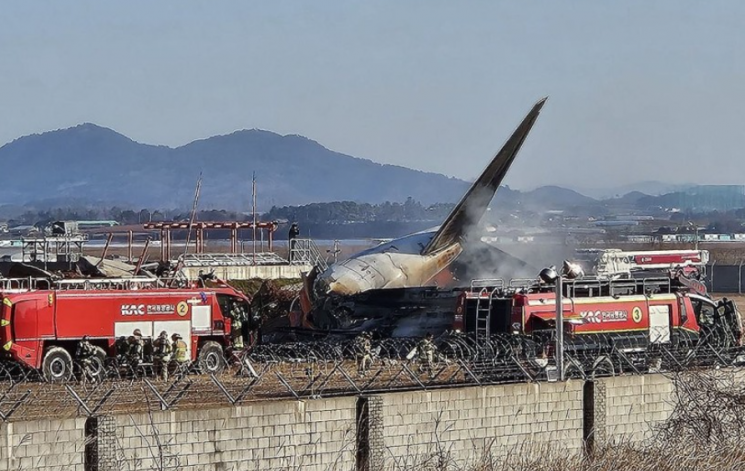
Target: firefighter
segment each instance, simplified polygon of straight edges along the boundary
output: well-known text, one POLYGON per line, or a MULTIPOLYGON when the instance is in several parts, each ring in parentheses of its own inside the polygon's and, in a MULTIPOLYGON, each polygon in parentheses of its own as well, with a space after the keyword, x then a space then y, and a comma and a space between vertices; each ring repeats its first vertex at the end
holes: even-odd
POLYGON ((120 365, 126 364, 127 355, 129 350, 129 347, 126 336, 120 336, 115 342, 115 347, 117 363, 120 365))
POLYGON ((244 346, 242 329, 245 318, 245 313, 244 311, 237 301, 233 301, 230 311, 231 323, 231 338, 234 351, 241 350, 245 347, 244 346))
POLYGON ((419 363, 419 372, 428 371, 431 377, 433 370, 434 359, 436 351, 436 347, 433 342, 433 336, 431 333, 427 333, 425 337, 421 339, 417 345, 419 363))
POLYGON ((163 278, 170 274, 171 270, 171 266, 170 261, 166 260, 159 261, 155 271, 155 275, 159 278, 163 278))
POLYGON ((173 344, 172 343, 173 360, 177 373, 185 373, 189 365, 188 348, 187 344, 183 340, 181 335, 175 332, 172 336, 173 344))
POLYGON ((168 381, 168 370, 172 354, 173 348, 170 342, 166 331, 162 331, 157 339, 153 343, 153 352, 155 371, 158 376, 164 381, 168 381))
POLYGON ((359 376, 365 376, 367 369, 372 365, 372 351, 371 334, 366 331, 357 336, 354 340, 353 347, 354 348, 357 365, 357 371, 359 376))
POLYGON ((129 348, 127 354, 127 359, 129 364, 132 368, 134 372, 142 361, 143 357, 143 344, 142 335, 140 329, 134 329, 132 336, 129 337, 128 342, 129 348))
POLYGON ((77 344, 76 353, 76 359, 80 364, 84 377, 93 377, 92 373, 93 359, 95 355, 95 349, 89 340, 89 336, 85 335, 77 344))
POLYGON ((214 274, 214 270, 208 273, 204 273, 204 271, 203 270, 199 270, 198 274, 198 278, 201 282, 201 286, 204 286, 206 281, 213 281, 217 278, 214 274))
POLYGON ((248 334, 249 348, 261 342, 261 327, 262 319, 261 315, 253 310, 251 306, 249 306, 249 312, 247 316, 248 320, 248 334))

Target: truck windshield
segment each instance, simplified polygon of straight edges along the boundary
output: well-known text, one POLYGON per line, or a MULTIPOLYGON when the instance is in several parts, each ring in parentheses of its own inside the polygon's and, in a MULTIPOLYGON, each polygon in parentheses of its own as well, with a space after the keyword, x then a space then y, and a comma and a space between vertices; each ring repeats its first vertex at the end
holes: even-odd
POLYGON ((692 306, 693 306, 695 315, 699 325, 702 326, 707 326, 714 325, 715 321, 715 307, 712 305, 700 299, 691 298, 692 306))
POLYGON ((219 294, 218 292, 217 297, 218 302, 222 315, 225 317, 231 317, 231 309, 234 302, 238 304, 238 307, 246 313, 248 313, 250 310, 249 304, 243 299, 239 297, 225 294, 219 294))

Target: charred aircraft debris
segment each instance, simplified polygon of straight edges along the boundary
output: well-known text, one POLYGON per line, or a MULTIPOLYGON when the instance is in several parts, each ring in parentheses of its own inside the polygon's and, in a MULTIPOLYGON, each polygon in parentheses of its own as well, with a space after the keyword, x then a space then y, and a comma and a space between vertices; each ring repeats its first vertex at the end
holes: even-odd
POLYGON ((468 235, 479 223, 538 117, 547 98, 543 98, 535 104, 500 150, 445 220, 441 226, 387 242, 359 253, 322 271, 315 269, 305 278, 301 301, 305 325, 326 329, 370 328, 359 319, 369 319, 366 313, 372 311, 378 312, 373 323, 375 327, 405 335, 423 334, 422 329, 441 323, 437 302, 440 296, 434 287, 453 284, 457 276, 467 276, 469 263, 453 263, 459 260, 479 259, 480 265, 493 267, 508 266, 514 270, 531 268, 525 263, 479 241, 469 241, 468 235), (391 309, 380 309, 387 306, 391 309))

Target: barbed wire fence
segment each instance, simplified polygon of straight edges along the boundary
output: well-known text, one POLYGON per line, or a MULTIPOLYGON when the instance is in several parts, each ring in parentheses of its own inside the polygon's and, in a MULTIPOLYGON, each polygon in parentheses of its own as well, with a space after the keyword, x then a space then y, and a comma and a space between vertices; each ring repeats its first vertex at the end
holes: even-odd
MULTIPOLYGON (((196 363, 172 373, 167 381, 160 380, 147 365, 137 368, 124 368, 113 362, 107 363, 105 372, 92 381, 82 373, 84 365, 75 365, 76 376, 64 381, 46 383, 38 372, 7 363, 0 366, 0 421, 25 420, 54 416, 92 416, 104 414, 147 412, 153 403, 166 410, 243 404, 258 400, 311 398, 399 391, 529 382, 556 381, 558 374, 551 350, 523 338, 507 335, 497 335, 487 338, 451 334, 435 339, 436 350, 430 358, 415 351, 419 339, 408 338, 375 340, 369 353, 356 351, 353 342, 307 342, 257 346, 250 352, 224 358, 226 367, 218 372, 208 373, 200 371, 196 363)), ((676 373, 682 371, 739 366, 745 363, 745 351, 720 332, 697 334, 681 331, 668 341, 640 346, 640 341, 610 334, 588 338, 567 338, 564 364, 566 379, 591 379, 610 376, 655 373, 676 373)))

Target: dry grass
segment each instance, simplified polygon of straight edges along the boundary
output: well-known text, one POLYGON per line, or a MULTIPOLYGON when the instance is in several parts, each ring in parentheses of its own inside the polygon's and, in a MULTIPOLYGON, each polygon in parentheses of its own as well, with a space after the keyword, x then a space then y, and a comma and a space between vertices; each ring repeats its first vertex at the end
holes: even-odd
POLYGON ((592 457, 573 455, 561 451, 559 446, 545 446, 514 450, 507 458, 493 459, 487 456, 478 465, 471 467, 472 471, 588 471, 646 471, 719 470, 745 470, 745 451, 741 446, 709 447, 703 448, 684 443, 669 442, 651 445, 624 443, 606 445, 596 450, 592 457))
POLYGON ((385 469, 400 471, 597 471, 702 471, 745 470, 745 449, 739 445, 703 447, 688 443, 674 442, 647 444, 637 444, 623 442, 610 444, 597 448, 592 456, 568 453, 560 444, 542 445, 525 445, 514 447, 497 455, 487 452, 483 453, 477 460, 476 464, 460 465, 446 452, 436 453, 426 457, 407 457, 404 463, 397 463, 385 469))

